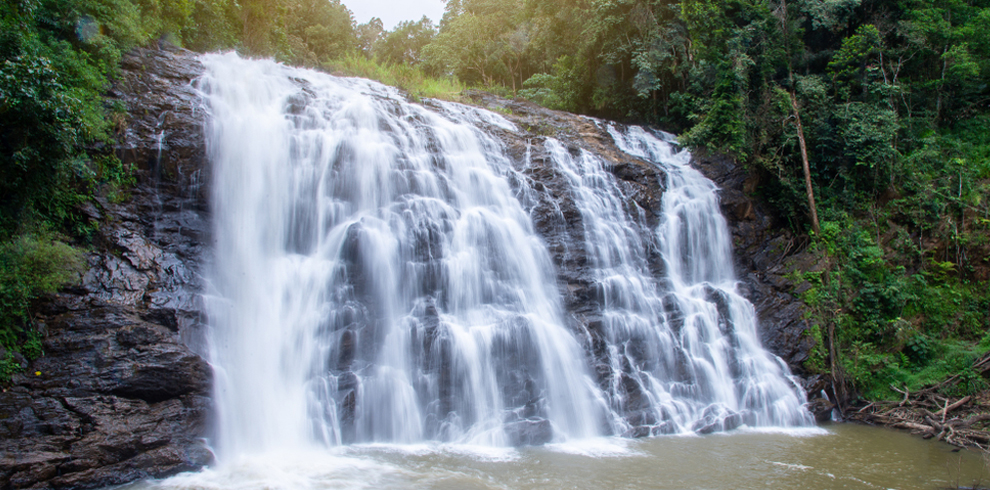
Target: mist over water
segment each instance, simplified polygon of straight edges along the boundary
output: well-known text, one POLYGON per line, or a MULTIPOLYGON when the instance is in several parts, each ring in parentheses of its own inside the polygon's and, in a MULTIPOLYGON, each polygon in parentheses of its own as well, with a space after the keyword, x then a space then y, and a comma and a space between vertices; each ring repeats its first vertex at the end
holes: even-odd
POLYGON ((585 246, 601 304, 600 334, 607 340, 608 375, 593 372, 584 333, 568 328, 552 259, 523 202, 533 192, 493 131, 518 131, 511 122, 494 113, 453 103, 409 104, 394 88, 226 54, 203 56, 208 73, 196 83, 206 102, 208 151, 212 164, 215 255, 207 304, 218 413, 215 446, 221 462, 252 454, 290 453, 352 444, 446 444, 492 448, 531 444, 577 443, 601 436, 705 433, 741 427, 810 427, 802 390, 790 381, 785 365, 759 346, 754 308, 736 292, 728 230, 719 212, 716 187, 688 165, 690 156, 655 134, 639 128, 607 127, 621 150, 658 166, 666 177, 661 225, 650 229, 630 206, 601 158, 584 150, 576 154, 554 139, 544 140, 554 166, 565 176, 581 214, 585 246), (657 245, 663 257, 664 274, 652 273, 645 257, 657 245))

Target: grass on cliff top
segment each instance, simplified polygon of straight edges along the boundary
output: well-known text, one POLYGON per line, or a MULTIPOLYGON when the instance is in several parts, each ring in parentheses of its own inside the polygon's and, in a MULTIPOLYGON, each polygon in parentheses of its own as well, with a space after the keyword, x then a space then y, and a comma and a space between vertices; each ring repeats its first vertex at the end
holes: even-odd
POLYGON ((421 68, 403 64, 381 63, 374 59, 368 59, 363 56, 355 54, 349 54, 340 58, 323 63, 322 68, 332 73, 365 78, 375 80, 387 85, 394 86, 408 93, 413 100, 418 100, 422 98, 433 98, 451 101, 459 101, 459 94, 468 88, 455 78, 438 78, 429 75, 421 68))

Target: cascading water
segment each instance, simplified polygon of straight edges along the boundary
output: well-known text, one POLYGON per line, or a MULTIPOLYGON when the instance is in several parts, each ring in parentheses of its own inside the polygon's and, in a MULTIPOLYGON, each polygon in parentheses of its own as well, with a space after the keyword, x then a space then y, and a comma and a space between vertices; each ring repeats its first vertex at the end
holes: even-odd
POLYGON ((601 323, 598 333, 608 345, 602 357, 612 371, 603 387, 620 433, 638 436, 694 430, 702 433, 732 429, 744 423, 753 426, 798 426, 811 424, 803 392, 788 379, 786 366, 762 349, 757 339, 755 313, 751 304, 736 292, 728 227, 719 209, 715 185, 689 166, 690 155, 687 151, 675 152, 673 144, 634 126, 624 132, 610 125, 607 129, 621 151, 657 164, 666 176, 661 222, 653 237, 646 233, 642 210, 628 203, 614 176, 606 171, 603 159, 583 149, 575 156, 556 140, 547 141, 548 152, 570 182, 582 217, 585 241, 600 302, 601 323), (658 282, 647 261, 650 247, 658 247, 667 274, 658 282))
MULTIPOLYGON (((790 380, 788 370, 782 361, 764 350, 758 340, 756 315, 752 304, 738 293, 732 260, 731 239, 726 222, 720 211, 715 184, 689 165, 690 155, 685 151, 673 155, 672 144, 634 126, 624 136, 613 128, 609 131, 623 151, 663 164, 667 177, 667 191, 663 197, 664 220, 657 232, 668 273, 667 277, 676 305, 666 304, 668 315, 684 319, 680 335, 680 345, 690 358, 691 378, 697 385, 698 400, 714 403, 705 412, 727 410, 739 413, 743 422, 751 426, 795 426, 810 425, 814 422, 805 407, 805 393, 790 380)), ((707 414, 701 422, 710 423, 712 418, 707 414)), ((720 422, 724 425, 729 420, 722 415, 720 422)))
MULTIPOLYGON (((364 80, 344 79, 227 54, 204 57, 208 72, 200 83, 210 106, 209 151, 213 162, 216 256, 213 297, 208 307, 212 325, 221 453, 313 443, 449 441, 487 445, 534 443, 599 434, 601 413, 583 363, 580 345, 563 326, 550 258, 502 173, 512 169, 497 142, 477 129, 403 102, 395 90, 364 80)), ((511 129, 510 122, 484 111, 485 117, 511 129)))
POLYGON ((689 156, 641 129, 610 130, 622 150, 660 165, 667 174, 663 225, 657 230, 644 228, 597 156, 587 152, 575 156, 550 139, 545 146, 569 182, 583 219, 586 246, 600 293, 602 322, 611 373, 594 382, 586 349, 565 323, 553 262, 518 196, 531 192, 498 141, 480 128, 517 131, 512 123, 493 113, 451 103, 437 103, 438 112, 404 102, 396 90, 365 80, 336 78, 320 73, 225 54, 204 56, 207 73, 198 83, 209 109, 208 142, 212 163, 215 260, 207 305, 215 370, 220 454, 360 442, 406 443, 429 440, 486 445, 535 444, 604 435, 718 430, 740 425, 799 425, 811 423, 800 390, 788 382, 786 369, 758 345, 752 306, 736 293, 726 226, 719 213, 714 185, 687 166, 689 156), (657 280, 644 259, 648 248, 660 244, 667 275, 657 280))

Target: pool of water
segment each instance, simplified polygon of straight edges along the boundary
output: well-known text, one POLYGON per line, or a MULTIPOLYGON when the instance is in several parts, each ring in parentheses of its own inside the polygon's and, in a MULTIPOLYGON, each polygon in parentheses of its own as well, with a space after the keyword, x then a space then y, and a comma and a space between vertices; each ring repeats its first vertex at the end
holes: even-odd
POLYGON ((327 450, 283 451, 245 456, 196 473, 182 474, 166 480, 142 482, 126 486, 126 490, 175 489, 203 490, 348 489, 524 490, 533 489, 801 489, 926 489, 968 487, 990 484, 990 473, 981 454, 899 432, 851 424, 836 424, 817 429, 783 432, 745 431, 704 436, 676 436, 637 440, 606 438, 520 449, 440 445, 358 445, 327 450))

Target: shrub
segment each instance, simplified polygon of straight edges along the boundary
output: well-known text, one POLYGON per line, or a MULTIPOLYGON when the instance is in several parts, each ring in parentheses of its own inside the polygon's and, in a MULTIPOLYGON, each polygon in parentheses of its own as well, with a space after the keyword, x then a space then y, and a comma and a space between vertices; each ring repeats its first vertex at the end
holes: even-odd
POLYGON ((426 97, 448 100, 456 100, 458 94, 466 88, 458 80, 451 78, 439 78, 428 75, 422 68, 406 64, 382 63, 375 59, 369 59, 353 53, 324 63, 323 68, 330 72, 376 80, 384 84, 397 87, 407 92, 413 100, 426 97))
POLYGON ((30 318, 31 303, 42 295, 56 292, 59 288, 77 281, 84 265, 83 253, 58 239, 48 231, 23 234, 0 245, 0 344, 6 351, 0 363, 0 383, 9 380, 9 376, 18 370, 11 351, 18 351, 31 361, 43 355, 40 333, 32 328, 30 318))

